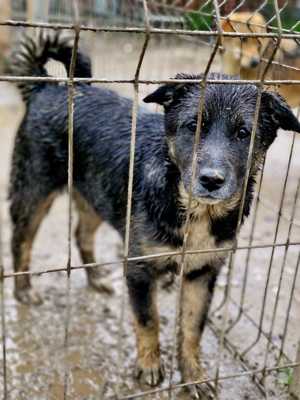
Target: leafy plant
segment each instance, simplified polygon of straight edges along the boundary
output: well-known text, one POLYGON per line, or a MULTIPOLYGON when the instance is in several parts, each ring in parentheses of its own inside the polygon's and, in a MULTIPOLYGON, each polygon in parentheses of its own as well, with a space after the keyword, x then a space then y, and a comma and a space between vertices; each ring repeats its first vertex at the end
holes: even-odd
POLYGON ((282 372, 283 372, 284 376, 285 377, 281 380, 278 380, 278 384, 282 385, 286 387, 288 387, 290 384, 293 374, 293 368, 284 368, 282 372))
POLYGON ((199 10, 188 11, 184 14, 186 29, 193 30, 198 30, 205 31, 210 30, 210 28, 213 24, 214 23, 214 19, 212 15, 213 9, 211 2, 207 2, 207 3, 198 9, 199 10))

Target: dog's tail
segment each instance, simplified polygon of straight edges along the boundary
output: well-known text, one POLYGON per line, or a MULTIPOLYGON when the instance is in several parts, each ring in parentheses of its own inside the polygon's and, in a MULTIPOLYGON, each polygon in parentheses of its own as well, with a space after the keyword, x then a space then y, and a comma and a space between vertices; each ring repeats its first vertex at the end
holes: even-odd
MULTIPOLYGON (((54 32, 50 31, 40 30, 36 38, 31 37, 25 33, 19 43, 18 47, 12 54, 10 66, 10 74, 17 76, 49 76, 45 67, 46 62, 51 58, 62 63, 64 66, 69 77, 69 72, 73 48, 74 37, 63 37, 60 31, 54 32)), ((89 78, 92 76, 91 69, 91 62, 89 56, 80 49, 78 49, 75 63, 74 76, 77 77, 89 78)), ((17 85, 22 94, 23 100, 27 103, 29 102, 33 91, 44 84, 44 82, 34 82, 18 82, 17 85)))

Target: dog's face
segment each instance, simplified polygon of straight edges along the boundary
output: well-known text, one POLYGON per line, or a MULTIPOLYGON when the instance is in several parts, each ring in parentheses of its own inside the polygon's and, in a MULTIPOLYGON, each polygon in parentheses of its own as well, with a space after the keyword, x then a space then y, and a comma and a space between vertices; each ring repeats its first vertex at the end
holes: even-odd
MULTIPOLYGON (((193 187, 193 196, 199 201, 206 203, 214 203, 232 199, 240 193, 239 189, 243 186, 246 170, 258 92, 257 86, 251 84, 239 85, 233 84, 207 84, 205 91, 204 103, 201 120, 200 139, 197 153, 196 172, 193 187)), ((155 102, 165 106, 165 124, 169 147, 170 156, 181 172, 182 182, 186 191, 189 192, 191 187, 192 165, 198 118, 198 111, 201 89, 201 84, 173 84, 162 86, 153 93, 145 98, 145 102, 155 102)), ((276 137, 276 132, 279 127, 300 132, 300 124, 282 98, 274 93, 263 91, 261 101, 259 117, 255 138, 250 171, 250 177, 255 174, 267 150, 276 137)), ((177 75, 176 79, 201 79, 201 76, 177 75)), ((209 80, 217 79, 233 79, 226 76, 210 75, 209 80)))
MULTIPOLYGON (((239 72, 235 70, 237 65, 245 69, 254 69, 259 66, 261 57, 268 43, 268 38, 234 37, 228 37, 224 36, 222 39, 222 44, 226 52, 225 65, 226 72, 236 74, 239 72)), ((266 21, 260 13, 253 14, 249 12, 238 12, 231 14, 230 19, 222 20, 221 25, 224 32, 255 33, 267 33, 266 27, 266 21)))

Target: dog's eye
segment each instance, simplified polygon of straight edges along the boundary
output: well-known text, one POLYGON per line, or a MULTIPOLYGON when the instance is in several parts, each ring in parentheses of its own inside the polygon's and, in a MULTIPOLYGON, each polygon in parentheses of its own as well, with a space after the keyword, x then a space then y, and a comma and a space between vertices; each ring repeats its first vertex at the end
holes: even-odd
POLYGON ((197 126, 197 125, 196 121, 191 121, 193 122, 190 122, 186 125, 188 129, 192 132, 196 132, 197 126))
POLYGON ((251 132, 245 128, 243 127, 239 129, 237 135, 238 138, 243 139, 244 139, 250 136, 251 134, 251 132))
POLYGON ((247 43, 248 42, 248 38, 246 37, 242 37, 241 39, 242 43, 247 43))

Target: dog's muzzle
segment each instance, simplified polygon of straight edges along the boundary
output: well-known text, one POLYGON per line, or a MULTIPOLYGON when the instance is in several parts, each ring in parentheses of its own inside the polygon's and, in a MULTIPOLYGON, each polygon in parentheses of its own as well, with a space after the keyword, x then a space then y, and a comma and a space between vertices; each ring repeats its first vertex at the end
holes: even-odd
POLYGON ((258 67, 259 63, 260 65, 260 60, 257 58, 252 58, 250 64, 250 68, 254 68, 258 67))
MULTIPOLYGON (((203 167, 198 171, 194 182, 193 189, 193 194, 195 198, 199 201, 203 203, 208 203, 213 204, 222 201, 231 199, 234 195, 237 188, 237 184, 235 174, 226 172, 225 169, 218 167, 213 168, 209 167, 203 167)), ((187 192, 188 191, 189 183, 186 187, 187 192)))
POLYGON ((225 183, 225 179, 223 171, 217 169, 205 168, 204 168, 199 171, 199 178, 200 182, 204 189, 208 190, 208 192, 212 192, 220 189, 225 183))

